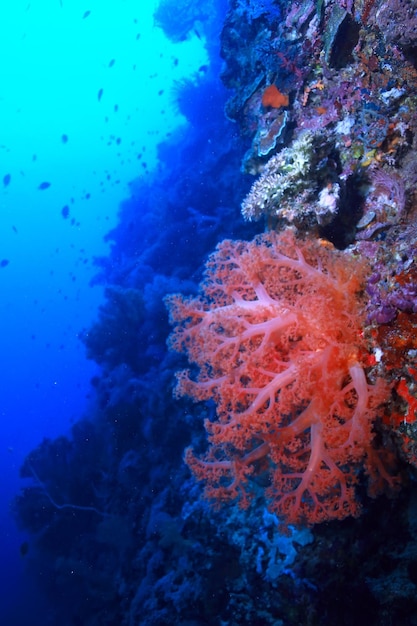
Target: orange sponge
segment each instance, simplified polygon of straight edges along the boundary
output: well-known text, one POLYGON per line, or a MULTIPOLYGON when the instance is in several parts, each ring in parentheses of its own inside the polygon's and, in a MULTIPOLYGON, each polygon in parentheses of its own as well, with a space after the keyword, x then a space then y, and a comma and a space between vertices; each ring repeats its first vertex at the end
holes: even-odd
POLYGON ((273 84, 265 88, 262 97, 262 105, 265 107, 271 107, 276 108, 287 107, 289 103, 289 99, 288 95, 281 93, 277 87, 273 84))

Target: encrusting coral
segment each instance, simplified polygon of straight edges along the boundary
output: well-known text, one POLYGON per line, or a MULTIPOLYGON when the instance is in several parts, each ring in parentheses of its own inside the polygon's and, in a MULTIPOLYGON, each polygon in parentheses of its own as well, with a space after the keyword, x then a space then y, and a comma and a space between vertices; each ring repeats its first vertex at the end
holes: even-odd
POLYGON ((296 239, 291 229, 279 234, 272 232, 258 237, 251 242, 225 240, 209 259, 201 297, 185 299, 177 294, 166 299, 174 329, 170 339, 170 348, 186 353, 194 369, 178 373, 177 396, 188 395, 197 401, 213 398, 217 406, 217 419, 205 423, 210 445, 202 458, 188 448, 185 459, 196 477, 206 482, 206 496, 219 502, 237 498, 246 507, 253 493, 266 484, 266 496, 270 510, 276 513, 287 523, 313 523, 359 515, 361 506, 355 492, 359 468, 365 467, 372 495, 395 483, 374 446, 373 422, 380 406, 386 399, 388 390, 381 378, 369 385, 365 372, 369 352, 363 336, 364 310, 361 293, 367 269, 365 262, 311 239, 296 239))
POLYGON ((332 221, 339 210, 340 181, 336 170, 328 167, 328 162, 332 160, 329 147, 325 143, 321 134, 308 131, 302 131, 292 143, 270 158, 263 167, 261 175, 253 184, 249 193, 242 203, 242 216, 249 221, 256 221, 265 216, 298 226, 309 224, 313 228, 315 224, 324 225, 332 221))

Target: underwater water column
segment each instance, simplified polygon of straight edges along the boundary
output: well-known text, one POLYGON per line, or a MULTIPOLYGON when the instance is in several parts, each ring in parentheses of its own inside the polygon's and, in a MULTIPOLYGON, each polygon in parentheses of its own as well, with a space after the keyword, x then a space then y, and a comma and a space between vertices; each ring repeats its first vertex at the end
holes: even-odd
POLYGON ((22 592, 16 587, 20 574, 20 560, 26 558, 24 539, 16 531, 9 514, 9 503, 19 486, 18 470, 26 453, 44 439, 67 431, 88 405, 89 381, 97 369, 85 356, 85 350, 78 333, 92 322, 102 298, 102 288, 89 285, 97 270, 93 260, 108 253, 103 237, 116 223, 119 203, 130 194, 130 181, 146 175, 157 165, 156 145, 184 121, 172 106, 170 92, 172 82, 188 75, 207 60, 203 42, 197 37, 174 45, 154 26, 153 15, 157 2, 90 2, 55 0, 47 2, 17 1, 3 8, 0 29, 1 78, 0 111, 2 129, 0 141, 0 262, 1 376, 0 381, 2 497, 0 503, 0 536, 3 564, 0 587, 5 601, 22 592))

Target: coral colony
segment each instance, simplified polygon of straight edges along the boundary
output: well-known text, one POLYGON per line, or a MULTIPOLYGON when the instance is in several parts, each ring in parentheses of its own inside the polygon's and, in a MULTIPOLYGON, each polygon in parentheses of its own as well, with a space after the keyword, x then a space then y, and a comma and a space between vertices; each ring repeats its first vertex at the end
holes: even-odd
MULTIPOLYGON (((286 523, 313 523, 360 514, 361 504, 354 488, 367 476, 369 494, 391 491, 399 484, 392 448, 417 466, 415 413, 417 309, 415 199, 417 168, 413 155, 417 127, 416 100, 411 88, 417 81, 415 49, 417 14, 412 2, 318 2, 304 0, 285 7, 276 30, 258 31, 256 47, 265 50, 263 77, 256 83, 239 85, 227 111, 249 135, 256 120, 257 129, 242 166, 257 177, 242 204, 242 216, 249 221, 265 220, 270 233, 250 242, 224 241, 210 259, 198 298, 168 297, 167 302, 175 329, 169 342, 172 348, 187 355, 192 368, 178 374, 177 395, 216 402, 216 417, 204 421, 210 447, 201 456, 188 449, 185 458, 194 475, 205 483, 207 498, 218 503, 235 498, 245 507, 263 491, 267 507, 286 523), (408 27, 401 28, 398 19, 388 21, 397 10, 408 27), (380 31, 381 19, 387 31, 380 31)), ((250 24, 258 16, 246 9, 246 19, 250 24)), ((234 63, 244 64, 245 51, 241 51, 234 63)), ((238 26, 231 16, 228 33, 238 26)), ((233 52, 226 46, 226 61, 233 52)), ((264 11, 273 19, 271 6, 264 11)))
POLYGON ((265 495, 270 509, 290 523, 305 522, 312 523, 359 514, 360 508, 353 489, 358 479, 358 467, 364 464, 372 493, 394 482, 374 444, 373 424, 382 403, 388 399, 389 389, 380 377, 369 385, 365 372, 369 358, 369 348, 363 336, 365 313, 362 291, 366 269, 364 261, 334 250, 311 239, 296 239, 290 230, 278 235, 266 235, 251 242, 224 241, 209 261, 201 297, 186 300, 176 297, 168 300, 172 321, 178 325, 170 344, 177 350, 186 352, 191 363, 198 366, 198 379, 194 381, 187 370, 178 375, 177 395, 187 394, 197 400, 213 398, 217 406, 217 420, 205 422, 211 446, 203 458, 196 457, 189 448, 185 459, 196 476, 207 483, 206 495, 219 501, 239 497, 245 507, 250 496, 250 485, 256 475, 267 473, 269 477, 265 495))
MULTIPOLYGON (((314 2, 307 0, 281 5, 282 15, 276 28, 257 29, 255 51, 237 50, 231 35, 259 17, 247 7, 244 21, 231 14, 224 36, 224 53, 231 66, 252 66, 251 78, 238 85, 226 70, 224 77, 236 91, 225 110, 252 142, 243 160, 243 171, 257 177, 242 203, 242 215, 246 221, 263 221, 269 233, 249 241, 223 241, 209 258, 198 297, 172 296, 166 299, 174 330, 169 341, 170 348, 187 355, 190 367, 177 374, 176 396, 215 402, 215 411, 203 420, 209 445, 186 449, 185 460, 195 477, 204 484, 206 499, 216 506, 235 501, 244 509, 261 500, 282 526, 303 526, 360 515, 364 505, 364 486, 371 498, 383 493, 394 496, 404 478, 403 461, 417 467, 417 348, 416 197, 417 167, 415 159, 417 120, 415 91, 417 83, 416 62, 417 11, 411 2, 314 2), (264 67, 254 81, 256 61, 264 67)), ((274 22, 272 6, 265 8, 265 23, 274 22)))
POLYGON ((94 382, 97 406, 92 418, 75 423, 71 437, 43 442, 28 458, 21 472, 34 482, 14 503, 21 525, 38 538, 39 568, 55 580, 51 597, 70 597, 70 623, 178 626, 264 624, 271 626, 417 624, 417 533, 415 484, 417 465, 417 9, 414 0, 230 0, 226 9, 220 0, 161 1, 155 21, 177 42, 194 32, 206 38, 212 64, 176 90, 178 106, 190 122, 186 129, 159 146, 159 171, 132 184, 132 197, 121 206, 120 225, 107 236, 112 243, 110 258, 101 262, 107 297, 94 327, 83 335, 88 354, 102 367, 94 382), (221 26, 215 22, 216 8, 224 8, 221 26))

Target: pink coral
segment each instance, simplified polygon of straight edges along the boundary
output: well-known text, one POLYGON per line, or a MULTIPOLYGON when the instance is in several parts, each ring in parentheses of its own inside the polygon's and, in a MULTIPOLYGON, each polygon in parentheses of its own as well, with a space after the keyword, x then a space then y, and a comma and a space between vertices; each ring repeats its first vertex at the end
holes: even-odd
POLYGON ((209 260, 201 297, 186 299, 176 294, 167 299, 174 331, 170 338, 171 348, 187 354, 194 370, 179 372, 176 394, 190 396, 197 401, 213 398, 217 406, 217 420, 205 422, 210 445, 203 458, 197 457, 191 449, 186 450, 186 460, 196 477, 205 481, 207 496, 219 502, 238 497, 243 506, 247 505, 251 496, 265 488, 269 509, 280 515, 286 523, 312 523, 359 514, 360 506, 355 493, 359 469, 364 465, 376 491, 385 476, 372 445, 372 426, 378 406, 386 399, 386 387, 380 379, 373 386, 367 381, 364 369, 366 347, 363 337, 364 310, 361 294, 366 268, 364 262, 312 240, 297 240, 290 230, 282 234, 271 233, 257 237, 253 242, 223 241, 209 260))

